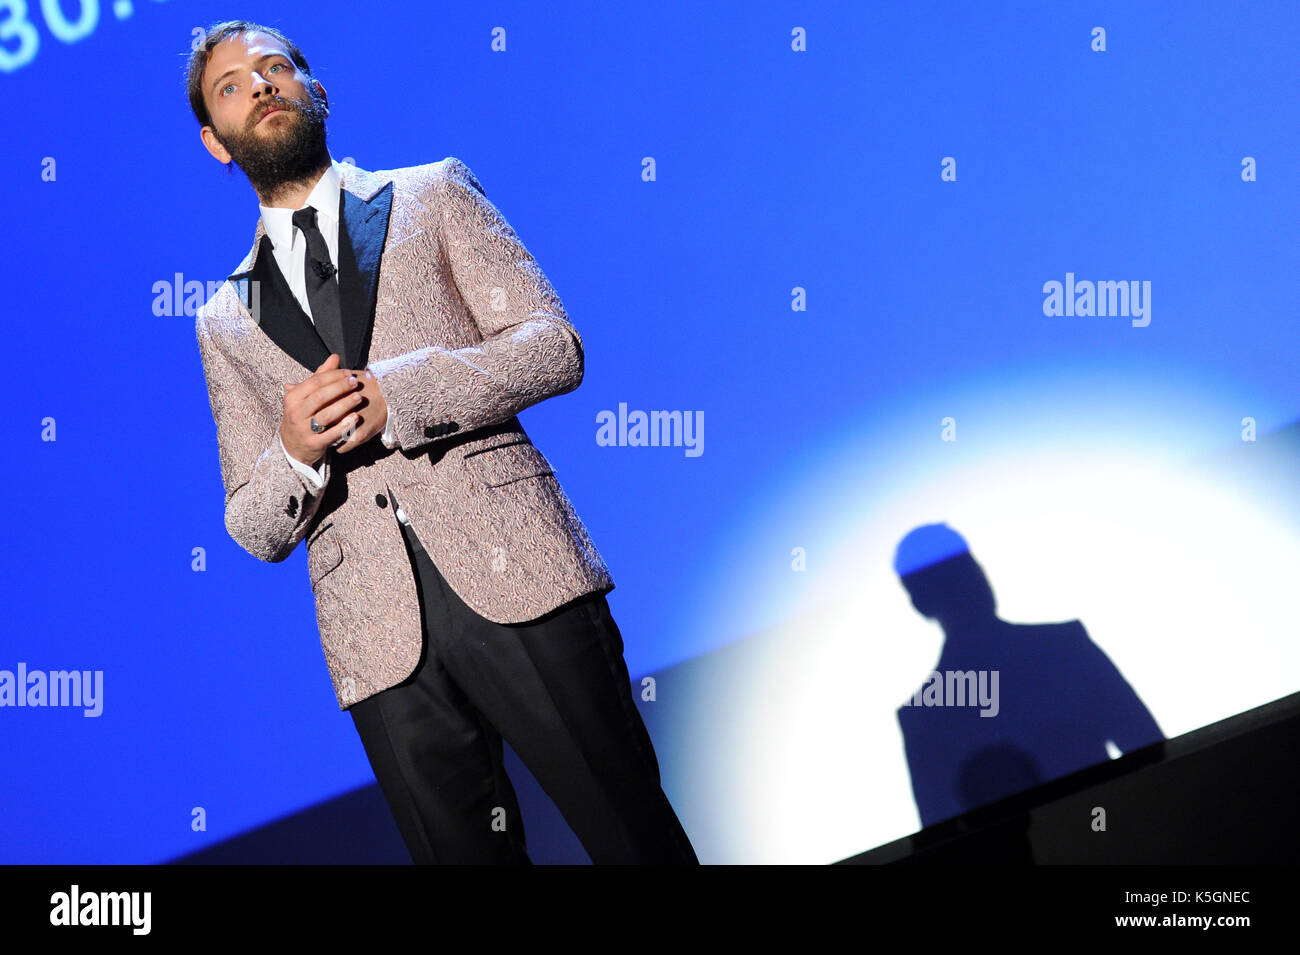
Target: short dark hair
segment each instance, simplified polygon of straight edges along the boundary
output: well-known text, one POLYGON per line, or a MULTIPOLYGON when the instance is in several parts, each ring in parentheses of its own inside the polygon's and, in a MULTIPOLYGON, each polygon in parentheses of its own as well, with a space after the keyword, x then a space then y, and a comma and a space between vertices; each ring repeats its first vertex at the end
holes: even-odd
POLYGON ((235 35, 256 32, 267 34, 282 44, 297 68, 310 79, 311 73, 306 58, 297 45, 276 28, 245 20, 230 20, 216 23, 207 28, 202 42, 190 52, 187 64, 187 91, 192 110, 202 127, 213 125, 202 88, 202 78, 213 48, 219 43, 235 35))

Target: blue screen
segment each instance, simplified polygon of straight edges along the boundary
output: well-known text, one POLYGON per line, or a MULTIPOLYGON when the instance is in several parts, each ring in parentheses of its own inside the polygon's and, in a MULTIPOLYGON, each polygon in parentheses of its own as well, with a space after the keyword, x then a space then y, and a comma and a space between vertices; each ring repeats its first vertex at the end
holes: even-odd
MULTIPOLYGON (((984 572, 1003 622, 1079 625, 1087 654, 1095 649, 1165 738, 1294 692, 1300 652, 1290 594, 1298 564, 1295 256, 1300 218, 1294 41, 1300 10, 1293 2, 1231 3, 383 4, 285 1, 257 15, 295 39, 330 95, 330 155, 372 171, 461 158, 548 276, 585 343, 582 386, 522 412, 617 582, 609 598, 670 796, 703 862, 832 862, 928 824, 916 765, 932 765, 899 717, 953 650, 953 635, 914 605, 905 577, 967 556, 984 572), (675 442, 637 443, 636 420, 673 411, 691 426, 675 442)), ((339 711, 323 661, 303 549, 277 565, 254 560, 226 533, 216 435, 195 336, 195 310, 248 253, 259 216, 255 193, 206 153, 185 95, 184 61, 207 25, 242 12, 208 1, 4 3, 0 18, 7 333, 15 346, 4 474, 12 535, 3 561, 7 614, 0 671, 96 673, 94 706, 0 706, 0 736, 11 767, 0 789, 0 862, 155 863, 196 851, 374 780, 350 718, 339 711)), ((983 765, 993 788, 944 782, 952 812, 1060 773, 1023 750, 983 765)), ((1098 762, 1127 750, 1115 733, 1086 750, 1098 762)), ((1028 697, 1003 680, 1004 710, 1028 697)))

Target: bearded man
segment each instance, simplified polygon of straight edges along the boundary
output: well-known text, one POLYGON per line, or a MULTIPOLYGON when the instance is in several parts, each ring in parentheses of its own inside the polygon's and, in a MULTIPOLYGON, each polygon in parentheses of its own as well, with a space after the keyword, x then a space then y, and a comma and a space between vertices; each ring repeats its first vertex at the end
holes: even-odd
POLYGON ((583 377, 583 342, 545 274, 459 158, 375 173, 333 161, 326 146, 327 93, 299 48, 278 30, 244 20, 214 24, 188 59, 187 86, 203 144, 218 162, 240 166, 258 198, 261 212, 250 252, 197 315, 196 332, 216 427, 228 530, 240 546, 263 561, 283 561, 304 540, 322 647, 340 708, 349 712, 411 856, 416 863, 528 863, 523 820, 501 757, 503 736, 558 806, 595 863, 699 863, 662 787, 654 748, 633 701, 621 637, 605 598, 615 582, 547 460, 515 417, 525 408, 578 387, 583 377))

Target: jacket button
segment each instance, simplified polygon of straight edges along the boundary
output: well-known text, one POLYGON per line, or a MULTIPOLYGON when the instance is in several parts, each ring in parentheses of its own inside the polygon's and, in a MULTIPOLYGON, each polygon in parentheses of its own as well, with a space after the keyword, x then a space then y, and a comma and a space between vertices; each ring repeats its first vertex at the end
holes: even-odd
POLYGON ((292 496, 289 499, 289 503, 285 510, 287 514, 292 517, 296 515, 298 504, 296 497, 292 496))
POLYGON ((385 495, 381 494, 376 495, 375 499, 375 503, 381 508, 387 507, 387 501, 385 495))
POLYGON ((446 427, 448 432, 453 432, 457 431, 460 427, 458 423, 453 421, 448 423, 446 427))
POLYGON ((425 437, 431 438, 436 437, 438 433, 433 426, 426 426, 423 432, 425 437))

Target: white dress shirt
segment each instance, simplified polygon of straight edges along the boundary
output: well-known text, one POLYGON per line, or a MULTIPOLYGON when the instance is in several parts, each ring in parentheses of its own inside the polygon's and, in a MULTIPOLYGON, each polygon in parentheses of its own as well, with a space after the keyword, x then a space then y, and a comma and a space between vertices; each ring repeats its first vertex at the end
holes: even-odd
MULTIPOLYGON (((313 320, 305 280, 306 251, 307 243, 302 231, 293 224, 294 209, 259 205, 266 233, 271 242, 275 261, 304 312, 313 320)), ((327 245, 332 262, 337 265, 340 196, 341 190, 339 163, 332 160, 330 166, 324 173, 301 208, 315 207, 318 226, 327 245)), ((298 460, 288 453, 280 439, 281 448, 290 465, 314 488, 319 489, 326 483, 321 470, 298 460)), ((380 439, 387 448, 397 448, 397 441, 392 432, 393 419, 390 413, 380 439)), ((394 499, 396 517, 403 523, 408 523, 406 516, 394 499)), ((338 282, 337 273, 329 280, 338 282)))

